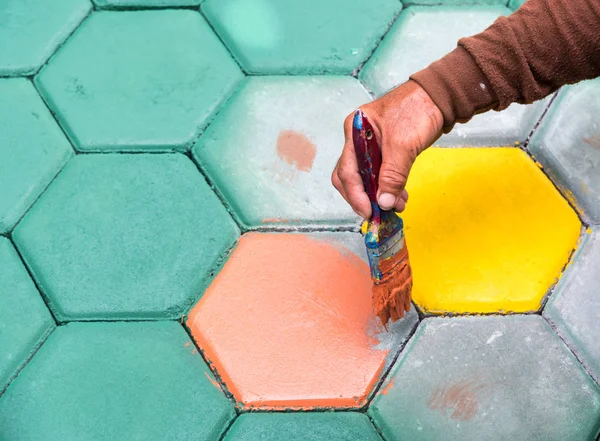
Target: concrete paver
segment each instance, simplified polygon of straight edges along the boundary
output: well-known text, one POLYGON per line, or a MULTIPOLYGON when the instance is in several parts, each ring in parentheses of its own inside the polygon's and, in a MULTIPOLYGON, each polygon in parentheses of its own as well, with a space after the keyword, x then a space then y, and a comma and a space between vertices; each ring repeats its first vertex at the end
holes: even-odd
POLYGON ((182 154, 138 155, 78 155, 67 166, 15 230, 14 239, 59 320, 122 319, 172 319, 181 317, 201 294, 212 270, 237 237, 239 231, 231 218, 190 160, 182 154))
POLYGON ((96 12, 80 27, 36 78, 36 83, 79 151, 110 151, 187 150, 213 113, 231 93, 243 75, 224 47, 198 12, 189 10, 163 10, 159 11, 146 11, 96 12))
POLYGON ((216 384, 209 369, 193 346, 181 325, 174 322, 140 323, 74 323, 59 327, 50 337, 37 354, 7 390, 0 400, 0 425, 3 437, 12 441, 43 439, 49 441, 92 439, 97 440, 134 439, 187 440, 212 441, 218 438, 235 415, 233 406, 225 397, 216 384))
POLYGON ((503 441, 507 439, 561 441, 593 441, 600 430, 600 389, 584 371, 572 355, 540 315, 503 317, 469 317, 445 319, 428 319, 423 322, 393 370, 391 376, 371 405, 369 412, 387 440, 429 441, 433 440, 462 441, 480 440, 503 441))

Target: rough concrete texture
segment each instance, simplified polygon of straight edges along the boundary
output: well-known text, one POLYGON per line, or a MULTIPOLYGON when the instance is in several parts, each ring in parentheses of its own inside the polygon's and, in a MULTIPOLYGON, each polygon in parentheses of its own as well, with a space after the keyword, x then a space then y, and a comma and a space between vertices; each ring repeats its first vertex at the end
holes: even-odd
POLYGON ((0 84, 0 228, 0 233, 8 233, 73 154, 70 144, 54 120, 30 81, 25 79, 1 79, 0 84))
POLYGON ((343 251, 324 240, 298 234, 249 233, 241 238, 231 257, 200 301, 192 310, 187 322, 196 341, 241 406, 248 408, 278 409, 349 408, 364 405, 375 384, 400 348, 417 323, 417 315, 414 309, 404 318, 385 331, 372 311, 371 304, 372 285, 367 264, 348 249, 343 251))
MULTIPOLYGON (((30 278, 17 253, 8 239, 0 236, 0 382, 0 394, 9 382, 34 351, 54 328, 55 324, 38 291, 30 278)), ((3 432, 0 428, 0 436, 3 432)))
POLYGON ((581 224, 576 214, 534 162, 522 150, 514 148, 470 148, 454 149, 430 148, 418 157, 409 177, 407 187, 410 201, 403 215, 407 243, 413 275, 413 299, 423 310, 433 313, 455 313, 526 312, 539 310, 544 297, 557 280, 577 243, 581 232, 581 224))
POLYGON ((91 9, 91 2, 87 0, 54 0, 50 2, 37 0, 4 0, 0 8, 0 76, 30 75, 36 72, 81 22, 91 9))
POLYGON ((98 8, 107 9, 132 8, 164 8, 186 6, 198 6, 203 0, 93 0, 98 8))
POLYGON ((187 10, 164 10, 160 11, 98 12, 84 22, 73 36, 36 78, 36 83, 79 151, 119 151, 184 150, 188 148, 212 114, 229 95, 243 75, 224 47, 198 12, 187 10))
POLYGON ((370 97, 358 81, 350 77, 267 77, 249 78, 201 137, 193 149, 193 154, 247 227, 258 227, 268 225, 284 227, 301 224, 358 225, 359 219, 331 184, 331 173, 337 161, 344 142, 344 134, 341 125, 345 117, 361 104, 370 101, 370 97))
POLYGON ((182 154, 142 155, 107 154, 103 155, 80 155, 73 159, 16 228, 13 237, 38 283, 49 299, 50 304, 59 320, 86 319, 130 319, 177 318, 184 314, 202 291, 210 272, 224 253, 235 241, 238 234, 237 227, 190 160, 182 154))
POLYGON ((600 223, 600 175, 597 170, 600 165, 600 124, 596 117, 600 112, 600 78, 563 89, 545 117, 529 144, 529 149, 551 177, 563 190, 572 201, 583 212, 583 216, 593 223, 600 223))
POLYGON ((597 338, 600 333, 600 275, 598 271, 600 260, 600 233, 597 231, 588 235, 587 239, 575 257, 573 263, 561 280, 543 313, 557 329, 560 334, 584 363, 596 380, 600 383, 600 346, 597 338))
MULTIPOLYGON (((424 7, 415 6, 403 10, 399 18, 372 57, 360 73, 360 79, 378 96, 408 79, 411 74, 422 69, 455 48, 458 39, 478 33, 488 27, 498 16, 511 14, 510 10, 502 6, 456 6, 424 7)), ((452 132, 442 137, 435 143, 442 146, 488 146, 511 145, 525 140, 543 111, 546 101, 541 101, 533 105, 525 106, 515 104, 501 112, 491 112, 476 116, 467 124, 457 124, 452 132)))
POLYGON ((319 74, 324 73, 349 74, 367 59, 403 6, 399 0, 322 0, 313 5, 293 0, 207 0, 202 5, 202 10, 225 43, 230 48, 247 72, 255 74, 319 74))
POLYGON ((223 441, 280 441, 284 440, 303 441, 382 441, 366 415, 352 412, 334 413, 271 413, 243 414, 238 418, 225 437, 223 441))
POLYGON ((600 428, 600 389, 584 371, 572 354, 540 316, 511 316, 507 317, 478 317, 425 320, 394 368, 390 377, 371 405, 369 412, 387 440, 423 440, 466 441, 475 440, 504 441, 510 439, 556 441, 593 441, 600 428))
POLYGON ((47 441, 136 439, 214 441, 235 415, 233 405, 226 399, 200 355, 193 346, 181 325, 175 322, 141 323, 88 323, 70 324, 60 327, 52 334, 33 359, 7 390, 0 400, 0 423, 2 439, 14 441, 43 439, 47 441))

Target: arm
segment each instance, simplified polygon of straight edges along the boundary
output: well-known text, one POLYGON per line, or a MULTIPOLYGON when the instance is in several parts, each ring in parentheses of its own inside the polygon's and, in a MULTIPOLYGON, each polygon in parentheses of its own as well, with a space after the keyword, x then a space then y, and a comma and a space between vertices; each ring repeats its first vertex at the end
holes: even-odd
MULTIPOLYGON (((457 48, 425 69, 411 76, 409 81, 376 100, 361 107, 370 119, 382 147, 383 162, 380 173, 378 203, 384 209, 404 210, 407 199, 405 187, 409 172, 417 155, 430 145, 444 132, 449 132, 456 122, 466 122, 476 114, 491 110, 503 110, 514 102, 529 103, 547 96, 561 86, 600 76, 600 0, 528 0, 518 11, 508 17, 501 17, 485 31, 472 37, 460 39, 457 48)), ((370 218, 371 208, 360 179, 352 144, 351 115, 345 121, 346 143, 332 176, 333 184, 359 215, 370 218)))

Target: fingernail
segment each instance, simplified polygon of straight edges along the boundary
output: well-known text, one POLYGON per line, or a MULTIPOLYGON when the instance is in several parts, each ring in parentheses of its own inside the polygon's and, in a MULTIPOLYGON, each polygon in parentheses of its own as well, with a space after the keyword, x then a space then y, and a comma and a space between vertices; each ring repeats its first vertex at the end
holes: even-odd
POLYGON ((388 193, 384 193, 379 196, 378 201, 380 207, 385 210, 390 210, 394 206, 396 199, 396 197, 392 194, 388 193))

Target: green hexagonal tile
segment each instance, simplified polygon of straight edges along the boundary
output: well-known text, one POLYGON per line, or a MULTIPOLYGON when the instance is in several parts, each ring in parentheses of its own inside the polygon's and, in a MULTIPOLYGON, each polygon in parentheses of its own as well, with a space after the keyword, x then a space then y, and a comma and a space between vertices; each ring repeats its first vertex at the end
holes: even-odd
POLYGON ((43 439, 47 441, 82 440, 182 440, 215 441, 235 414, 233 406, 225 397, 181 326, 173 321, 152 323, 77 323, 59 327, 0 399, 0 423, 2 438, 13 441, 43 439))
POLYGON ((0 349, 0 393, 28 358, 54 328, 55 324, 38 291, 30 278, 17 253, 8 239, 0 236, 0 349))
POLYGON ((382 441, 366 415, 352 412, 330 413, 275 413, 245 414, 239 417, 225 436, 224 441, 279 441, 283 440, 304 441, 348 441, 352 440, 369 441, 382 441))
POLYGON ((168 8, 173 7, 198 6, 203 0, 93 0, 97 7, 103 9, 114 9, 145 8, 168 8))
POLYGON ((402 0, 402 3, 406 6, 420 5, 425 6, 465 6, 474 5, 497 6, 506 6, 508 0, 402 0))
POLYGON ((87 0, 55 0, 51 1, 37 0, 3 0, 0 6, 0 76, 7 76, 26 75, 35 73, 81 22, 91 9, 91 3, 87 0))
POLYGON ((81 155, 74 158, 15 229, 13 237, 59 320, 86 319, 147 319, 180 317, 199 296, 211 271, 225 252, 236 240, 239 230, 190 160, 181 154, 141 155, 106 154, 102 155, 81 155))
POLYGON ((73 150, 29 80, 23 79, 0 79, 0 190, 0 233, 8 233, 73 154, 73 150))
MULTIPOLYGON (((381 95, 390 89, 408 80, 410 76, 454 49, 460 38, 479 33, 492 24, 497 17, 510 14, 512 11, 503 6, 439 6, 433 7, 415 6, 403 10, 399 18, 369 61, 360 72, 360 79, 377 95, 381 95)), ((476 116, 466 124, 457 124, 452 132, 441 137, 435 144, 446 146, 505 146, 525 141, 544 109, 545 101, 540 101, 528 106, 516 104, 501 112, 489 112, 476 116)))
POLYGON ((542 317, 535 315, 502 317, 472 317, 429 319, 423 322, 370 407, 369 412, 387 441, 429 441, 434 440, 455 441, 504 440, 593 441, 600 430, 600 389, 584 371, 579 363, 542 317))
POLYGON ((313 74, 324 73, 349 74, 365 60, 376 46, 402 7, 400 0, 322 0, 317 4, 312 5, 294 0, 207 0, 202 5, 202 10, 223 40, 249 73, 291 74, 313 74))
POLYGON ((292 77, 249 77, 194 146, 193 153, 246 226, 255 227, 270 225, 284 226, 317 224, 336 225, 358 225, 359 219, 331 184, 331 173, 339 157, 344 141, 342 123, 345 117, 361 104, 370 101, 370 96, 355 78, 338 76, 292 77))
POLYGON ((243 75, 209 26, 198 12, 187 10, 164 10, 156 11, 98 12, 86 21, 36 78, 36 84, 79 151, 117 151, 186 150, 197 136, 212 114, 229 95, 243 75))

